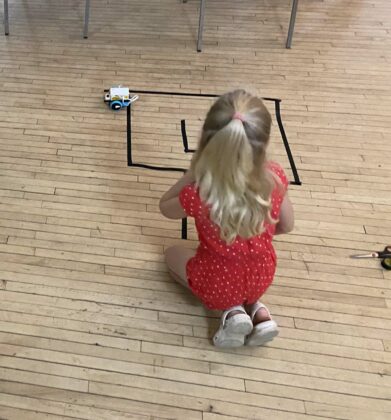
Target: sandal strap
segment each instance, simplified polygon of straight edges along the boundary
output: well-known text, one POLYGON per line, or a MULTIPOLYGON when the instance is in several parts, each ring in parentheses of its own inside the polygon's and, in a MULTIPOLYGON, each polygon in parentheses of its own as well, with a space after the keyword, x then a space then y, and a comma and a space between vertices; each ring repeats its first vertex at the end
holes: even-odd
POLYGON ((235 311, 239 311, 243 313, 243 314, 247 314, 243 306, 239 306, 239 305, 230 308, 223 312, 221 319, 221 322, 223 326, 224 326, 228 315, 232 312, 235 311))
POLYGON ((264 304, 260 302, 255 302, 257 303, 254 303, 252 308, 250 316, 252 321, 253 321, 255 316, 258 311, 259 310, 263 308, 264 309, 267 311, 268 315, 270 318, 271 321, 272 319, 272 317, 269 310, 264 304))

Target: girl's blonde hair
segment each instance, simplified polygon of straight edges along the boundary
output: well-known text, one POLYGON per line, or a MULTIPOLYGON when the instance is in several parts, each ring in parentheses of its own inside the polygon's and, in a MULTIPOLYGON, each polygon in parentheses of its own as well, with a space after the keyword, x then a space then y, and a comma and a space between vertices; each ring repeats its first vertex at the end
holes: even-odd
POLYGON ((273 178, 265 168, 266 158, 266 150, 269 140, 271 125, 271 116, 261 99, 242 90, 236 90, 220 97, 211 108, 206 116, 198 149, 192 161, 192 168, 201 198, 210 208, 210 217, 213 222, 220 227, 220 237, 228 243, 232 243, 236 237, 249 238, 260 234, 264 229, 264 222, 275 223, 270 214, 271 204, 271 194, 274 184, 273 178))

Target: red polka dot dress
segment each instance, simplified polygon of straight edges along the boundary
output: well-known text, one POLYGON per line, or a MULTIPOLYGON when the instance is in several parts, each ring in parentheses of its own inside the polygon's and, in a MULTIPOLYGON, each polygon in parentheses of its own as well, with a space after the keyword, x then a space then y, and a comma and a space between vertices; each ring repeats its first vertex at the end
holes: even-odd
MULTIPOLYGON (((266 224, 266 230, 261 234, 249 239, 236 238, 232 244, 228 245, 219 237, 220 230, 209 218, 209 211, 200 198, 197 189, 193 183, 183 188, 179 196, 180 202, 187 215, 195 218, 195 223, 199 238, 200 244, 194 257, 188 261, 186 269, 189 285, 193 292, 209 309, 224 310, 236 305, 251 304, 257 301, 264 293, 273 281, 276 265, 276 256, 272 241, 276 225, 266 224)), ((276 163, 270 162, 267 167, 280 178, 283 186, 276 186, 271 195, 272 205, 271 215, 274 219, 278 219, 281 205, 288 185, 288 181, 282 168, 276 163)))

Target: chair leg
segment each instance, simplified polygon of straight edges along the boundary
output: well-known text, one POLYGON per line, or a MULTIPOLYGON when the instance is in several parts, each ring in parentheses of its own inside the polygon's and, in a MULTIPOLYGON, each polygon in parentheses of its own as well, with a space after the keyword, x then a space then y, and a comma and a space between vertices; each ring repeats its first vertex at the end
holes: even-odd
POLYGON ((201 52, 202 50, 202 40, 204 24, 205 10, 205 0, 201 0, 200 7, 199 24, 198 35, 197 48, 197 52, 201 52))
POLYGON ((85 7, 85 13, 84 30, 83 35, 85 39, 88 38, 88 28, 89 24, 90 8, 90 0, 86 0, 85 7))
POLYGON ((4 0, 4 19, 5 35, 9 35, 9 13, 8 4, 8 0, 4 0))
POLYGON ((298 6, 298 1, 300 0, 293 0, 291 15, 289 27, 287 40, 286 44, 286 48, 289 49, 291 48, 292 41, 295 24, 297 10, 298 6))

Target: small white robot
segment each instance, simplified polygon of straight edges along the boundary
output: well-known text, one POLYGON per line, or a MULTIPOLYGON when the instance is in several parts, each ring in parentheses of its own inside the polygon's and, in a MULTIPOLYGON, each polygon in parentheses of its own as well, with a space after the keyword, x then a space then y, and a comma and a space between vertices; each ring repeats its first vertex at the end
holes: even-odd
POLYGON ((136 95, 130 98, 129 88, 120 86, 114 86, 107 90, 105 90, 105 95, 104 100, 112 110, 117 111, 128 106, 140 98, 136 95))

